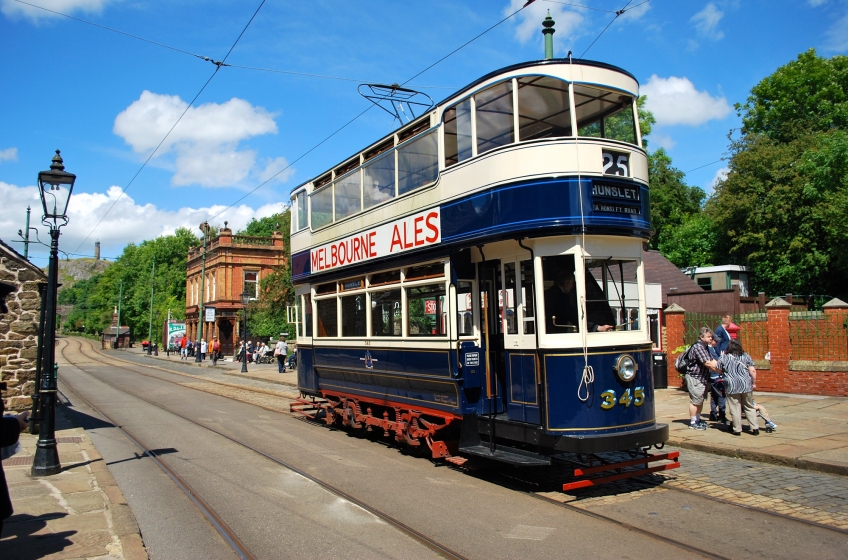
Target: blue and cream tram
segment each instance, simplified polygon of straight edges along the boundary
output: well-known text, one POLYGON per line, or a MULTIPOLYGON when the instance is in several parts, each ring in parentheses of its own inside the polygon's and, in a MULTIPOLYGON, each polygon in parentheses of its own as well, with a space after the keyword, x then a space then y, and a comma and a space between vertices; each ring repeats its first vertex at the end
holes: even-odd
POLYGON ((593 61, 564 59, 521 63, 490 73, 434 106, 430 111, 292 191, 292 276, 297 298, 298 387, 304 397, 293 409, 359 430, 379 430, 413 446, 429 446, 434 457, 458 458, 479 455, 518 465, 544 465, 563 452, 586 454, 661 446, 668 436, 668 426, 656 423, 642 260, 642 246, 650 234, 647 159, 638 128, 638 80, 622 69, 593 61))

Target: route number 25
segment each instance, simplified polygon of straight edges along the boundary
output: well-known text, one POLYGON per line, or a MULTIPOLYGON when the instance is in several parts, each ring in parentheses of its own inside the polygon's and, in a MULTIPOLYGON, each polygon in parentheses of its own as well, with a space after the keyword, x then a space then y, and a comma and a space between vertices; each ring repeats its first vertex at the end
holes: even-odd
POLYGON ((625 153, 610 151, 602 151, 603 165, 603 174, 628 177, 629 175, 629 156, 625 153))
POLYGON ((606 390, 600 394, 601 400, 601 408, 605 410, 612 409, 617 403, 628 407, 631 403, 635 406, 641 406, 644 402, 644 387, 636 387, 631 396, 631 391, 629 387, 620 398, 616 401, 616 392, 613 390, 606 390))

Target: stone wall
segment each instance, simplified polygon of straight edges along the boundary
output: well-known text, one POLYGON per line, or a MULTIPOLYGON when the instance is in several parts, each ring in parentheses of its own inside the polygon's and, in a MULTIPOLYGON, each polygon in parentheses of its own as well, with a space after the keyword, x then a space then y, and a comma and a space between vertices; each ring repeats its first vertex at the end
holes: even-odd
POLYGON ((37 337, 40 308, 40 299, 38 283, 45 280, 44 274, 40 274, 33 265, 2 255, 0 259, 0 281, 17 286, 18 290, 7 297, 8 314, 0 316, 0 380, 7 383, 8 389, 3 395, 6 411, 20 411, 31 407, 35 380, 37 349, 37 337))

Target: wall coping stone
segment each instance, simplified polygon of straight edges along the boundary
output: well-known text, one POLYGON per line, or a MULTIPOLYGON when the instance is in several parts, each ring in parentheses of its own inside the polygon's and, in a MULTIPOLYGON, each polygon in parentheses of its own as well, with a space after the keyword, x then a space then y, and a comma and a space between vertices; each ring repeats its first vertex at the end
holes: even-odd
POLYGON ((791 360, 789 363, 789 371, 826 372, 848 372, 848 361, 823 361, 801 360, 791 360))
POLYGON ((823 305, 823 309, 848 309, 848 303, 845 302, 838 298, 834 298, 823 305))
POLYGON ((793 304, 791 304, 782 298, 777 297, 767 303, 765 307, 770 308, 791 308, 793 304))
POLYGON ((685 309, 676 303, 673 303, 667 307, 664 311, 665 314, 676 313, 685 313, 685 309))

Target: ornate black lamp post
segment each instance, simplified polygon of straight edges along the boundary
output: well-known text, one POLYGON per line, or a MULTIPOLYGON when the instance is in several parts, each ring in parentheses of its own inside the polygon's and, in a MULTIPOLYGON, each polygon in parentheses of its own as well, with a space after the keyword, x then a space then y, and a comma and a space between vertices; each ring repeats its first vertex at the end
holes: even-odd
POLYGON ((42 223, 50 228, 51 243, 45 311, 43 319, 42 356, 39 394, 39 435, 31 472, 32 476, 43 476, 55 474, 61 471, 55 436, 55 412, 57 388, 57 366, 55 362, 56 321, 58 279, 58 241, 60 234, 60 228, 68 223, 67 208, 74 185, 76 176, 65 171, 59 149, 56 154, 48 171, 43 171, 38 174, 38 180, 43 211, 42 223))
POLYGON ((251 295, 246 289, 240 294, 241 301, 243 305, 243 327, 242 331, 243 333, 242 342, 243 346, 242 373, 247 373, 247 363, 248 359, 247 352, 247 307, 250 301, 251 295))

